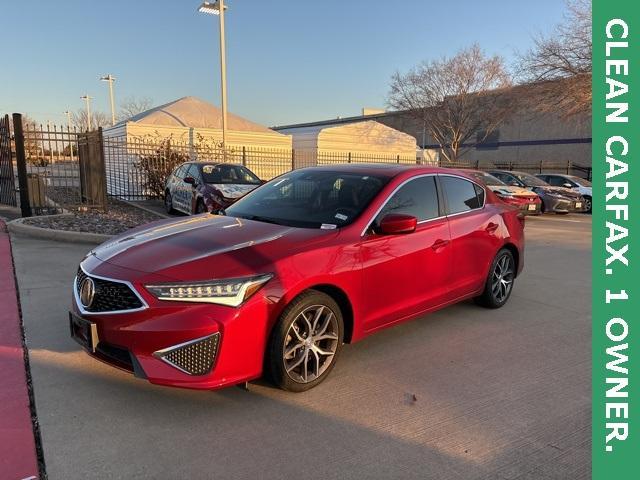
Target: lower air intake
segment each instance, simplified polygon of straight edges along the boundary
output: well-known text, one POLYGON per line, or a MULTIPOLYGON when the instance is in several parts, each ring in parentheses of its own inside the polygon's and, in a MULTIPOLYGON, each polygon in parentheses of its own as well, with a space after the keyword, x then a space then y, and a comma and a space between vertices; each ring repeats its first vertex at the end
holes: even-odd
POLYGON ((155 352, 154 355, 170 365, 190 375, 204 375, 210 372, 213 366, 217 352, 219 340, 219 332, 209 336, 196 339, 155 352))

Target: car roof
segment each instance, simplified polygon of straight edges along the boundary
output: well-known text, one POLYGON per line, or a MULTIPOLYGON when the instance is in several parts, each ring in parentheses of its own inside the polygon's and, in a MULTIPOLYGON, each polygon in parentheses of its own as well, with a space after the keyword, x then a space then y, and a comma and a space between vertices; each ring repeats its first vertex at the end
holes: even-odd
POLYGON ((208 165, 213 165, 217 167, 218 166, 227 165, 237 167, 242 167, 244 166, 240 164, 230 163, 219 162, 199 161, 188 161, 190 162, 185 162, 185 164, 208 165))
POLYGON ((391 163, 352 163, 347 164, 323 165, 305 168, 300 170, 309 170, 339 172, 344 172, 357 174, 374 175, 392 178, 401 174, 452 174, 467 177, 464 173, 458 170, 447 168, 422 165, 407 165, 391 163))
POLYGON ((492 169, 488 171, 491 172, 497 172, 509 174, 522 175, 534 175, 532 174, 527 172, 514 170, 506 170, 496 169, 492 169))

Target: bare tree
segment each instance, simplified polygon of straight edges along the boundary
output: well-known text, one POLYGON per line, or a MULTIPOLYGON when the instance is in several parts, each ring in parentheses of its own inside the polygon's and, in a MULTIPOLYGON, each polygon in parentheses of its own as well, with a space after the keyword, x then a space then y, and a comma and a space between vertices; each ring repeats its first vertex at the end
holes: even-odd
MULTIPOLYGON (((91 129, 93 130, 99 127, 104 127, 111 126, 111 116, 99 111, 95 112, 91 111, 91 129)), ((79 131, 84 131, 88 130, 87 113, 85 109, 80 109, 72 113, 72 125, 76 127, 79 131)))
POLYGON ((590 0, 567 0, 567 7, 564 22, 556 26, 552 33, 548 36, 539 35, 534 38, 534 46, 519 58, 518 75, 524 83, 536 84, 533 90, 535 94, 528 97, 530 101, 538 110, 560 112, 565 116, 590 111, 592 91, 591 83, 592 61, 592 13, 590 0))
POLYGON ((460 51, 452 57, 423 63, 404 74, 396 73, 392 77, 388 103, 393 109, 405 111, 423 124, 426 130, 440 147, 442 155, 450 162, 454 162, 470 148, 469 140, 474 138, 473 144, 482 143, 491 135, 513 109, 512 95, 501 95, 490 91, 510 87, 511 79, 500 56, 487 57, 477 44, 460 51))
POLYGON ((137 98, 135 96, 131 96, 126 98, 121 102, 120 106, 120 110, 118 116, 119 121, 125 120, 145 111, 150 109, 153 105, 152 99, 147 97, 137 98))

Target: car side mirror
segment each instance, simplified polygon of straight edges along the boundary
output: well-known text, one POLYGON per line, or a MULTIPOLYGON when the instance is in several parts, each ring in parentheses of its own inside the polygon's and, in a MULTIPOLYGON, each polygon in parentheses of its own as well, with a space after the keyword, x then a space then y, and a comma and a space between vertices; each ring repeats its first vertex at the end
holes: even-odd
POLYGON ((183 179, 184 182, 193 186, 195 186, 196 182, 194 178, 190 176, 188 176, 183 179))
POLYGON ((565 183, 564 182, 563 187, 568 188, 573 188, 573 186, 569 183, 565 183))
POLYGON ((518 187, 519 185, 519 183, 515 181, 513 181, 508 185, 518 187))
POLYGON ((403 214, 389 214, 384 216, 380 222, 378 229, 380 233, 386 235, 405 234, 415 232, 417 225, 417 218, 414 216, 403 214))

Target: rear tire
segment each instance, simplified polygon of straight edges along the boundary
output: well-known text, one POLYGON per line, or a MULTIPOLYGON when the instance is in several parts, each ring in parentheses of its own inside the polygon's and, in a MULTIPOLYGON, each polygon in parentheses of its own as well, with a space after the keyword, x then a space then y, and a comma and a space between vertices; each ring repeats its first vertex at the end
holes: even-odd
POLYGON ((496 309, 505 305, 510 297, 512 291, 516 273, 516 267, 513 255, 507 248, 503 248, 498 252, 491 265, 485 284, 484 290, 482 294, 474 299, 477 304, 486 308, 496 309))
POLYGON ((204 203, 200 198, 197 202, 195 212, 197 214, 207 213, 207 209, 204 203))
POLYGON ((333 368, 341 351, 344 334, 344 324, 340 308, 330 296, 315 290, 308 290, 297 297, 285 308, 273 330, 268 347, 265 369, 275 385, 284 390, 295 392, 307 391, 325 380, 333 368))
POLYGON ((588 196, 586 196, 584 197, 585 205, 585 212, 588 213, 592 213, 592 197, 588 196))
POLYGON ((168 214, 172 214, 176 213, 175 209, 173 208, 173 204, 172 197, 169 191, 167 191, 169 190, 165 191, 165 197, 164 199, 165 209, 168 214))

